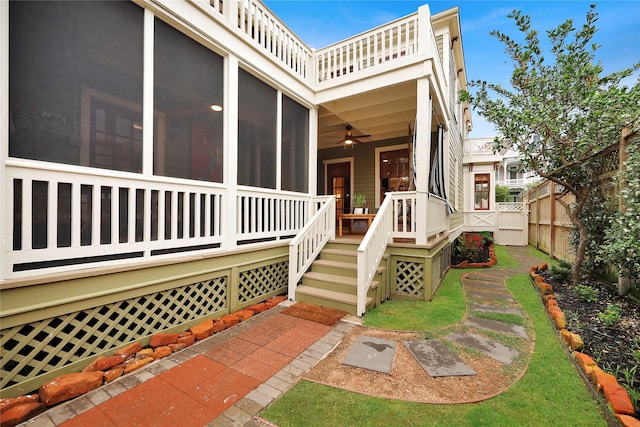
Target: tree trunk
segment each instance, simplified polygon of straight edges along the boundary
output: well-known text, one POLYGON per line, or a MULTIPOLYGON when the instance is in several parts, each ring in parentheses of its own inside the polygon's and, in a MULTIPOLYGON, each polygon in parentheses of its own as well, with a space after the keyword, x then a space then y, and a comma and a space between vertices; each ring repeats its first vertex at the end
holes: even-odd
POLYGON ((576 200, 573 208, 559 198, 556 198, 565 209, 579 235, 579 241, 576 250, 575 258, 572 269, 572 283, 575 285, 580 284, 582 276, 582 265, 584 261, 589 238, 588 231, 580 219, 579 215, 586 202, 587 198, 575 193, 574 194, 576 200))
POLYGON ((576 255, 572 270, 572 281, 574 285, 580 284, 582 276, 582 265, 584 261, 587 246, 588 242, 588 235, 587 230, 584 226, 581 221, 577 220, 574 224, 578 230, 579 234, 579 240, 578 245, 576 249, 576 255))

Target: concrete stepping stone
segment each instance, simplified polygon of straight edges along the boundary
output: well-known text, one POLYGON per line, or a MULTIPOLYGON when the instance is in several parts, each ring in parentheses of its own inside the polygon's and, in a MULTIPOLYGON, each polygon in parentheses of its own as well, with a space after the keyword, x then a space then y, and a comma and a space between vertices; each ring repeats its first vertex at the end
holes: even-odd
POLYGON ((484 289, 495 290, 506 290, 506 288, 503 284, 494 282, 487 282, 472 280, 465 280, 464 282, 465 286, 472 288, 484 289))
POLYGON ((443 343, 437 340, 414 340, 412 341, 402 341, 405 346, 428 374, 432 377, 457 376, 463 376, 478 375, 473 369, 467 365, 451 350, 443 343))
POLYGON ((495 360, 507 365, 511 364, 515 358, 519 353, 516 349, 506 346, 496 341, 483 336, 462 330, 458 330, 446 336, 445 339, 458 344, 478 350, 495 360))
POLYGON ((463 279, 482 281, 487 281, 494 282, 502 284, 504 284, 504 278, 496 276, 490 275, 474 274, 470 274, 463 279))
POLYGON ((389 374, 396 348, 396 342, 394 341, 361 335, 358 335, 350 350, 343 360, 343 364, 385 373, 389 374))
POLYGON ((473 288, 471 289, 467 289, 466 293, 471 296, 478 298, 487 299, 492 299, 512 302, 514 300, 511 294, 507 291, 492 291, 478 290, 473 288))
POLYGON ((527 333, 523 326, 503 322, 494 320, 475 317, 471 317, 466 320, 464 325, 468 326, 492 331, 520 337, 527 338, 527 333))
POLYGON ((514 314, 522 317, 524 316, 521 310, 515 308, 490 304, 473 303, 470 310, 485 313, 493 312, 495 313, 514 314))

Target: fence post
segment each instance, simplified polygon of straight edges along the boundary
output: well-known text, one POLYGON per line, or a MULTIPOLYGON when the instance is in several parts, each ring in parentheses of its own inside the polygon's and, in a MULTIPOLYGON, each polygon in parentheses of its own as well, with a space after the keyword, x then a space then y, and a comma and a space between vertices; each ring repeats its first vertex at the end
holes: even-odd
POLYGON ((550 215, 550 229, 549 250, 549 254, 551 258, 555 258, 554 253, 556 237, 555 219, 556 217, 555 212, 556 208, 555 189, 555 184, 552 180, 550 183, 550 201, 549 203, 551 208, 550 215))
POLYGON ((539 246, 540 238, 540 188, 539 184, 536 188, 536 249, 540 250, 540 244, 539 246))

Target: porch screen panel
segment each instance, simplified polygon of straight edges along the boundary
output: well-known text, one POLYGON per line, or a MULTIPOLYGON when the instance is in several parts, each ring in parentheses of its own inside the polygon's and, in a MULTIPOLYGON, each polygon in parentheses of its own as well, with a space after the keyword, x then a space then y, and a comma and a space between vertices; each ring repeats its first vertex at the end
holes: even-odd
POLYGON ((448 214, 455 212, 448 199, 446 189, 447 183, 445 171, 444 154, 444 130, 442 126, 438 126, 437 133, 432 133, 431 156, 431 165, 430 169, 431 173, 430 180, 430 189, 432 193, 445 200, 448 214))
POLYGON ((282 107, 282 138, 281 171, 282 177, 281 186, 283 190, 302 192, 306 193, 308 189, 309 120, 309 110, 303 106, 286 96, 283 96, 282 107))
POLYGON ((160 175, 214 182, 222 182, 223 170, 223 86, 224 79, 223 58, 160 20, 156 18, 154 28, 155 35, 154 48, 154 121, 156 125, 157 133, 154 138, 154 174, 160 175))
POLYGON ((143 9, 130 2, 32 2, 12 1, 9 5, 9 95, 9 155, 13 157, 134 172, 141 171, 142 164, 140 135, 142 107, 143 33, 143 9))
POLYGON ((238 130, 238 184, 243 185, 276 189, 276 151, 277 107, 277 91, 247 72, 239 69, 238 130))

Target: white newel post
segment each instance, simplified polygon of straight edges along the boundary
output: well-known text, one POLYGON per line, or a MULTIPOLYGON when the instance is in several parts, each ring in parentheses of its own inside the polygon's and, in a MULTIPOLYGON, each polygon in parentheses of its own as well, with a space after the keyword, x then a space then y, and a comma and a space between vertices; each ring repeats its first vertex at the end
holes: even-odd
MULTIPOLYGON (((223 196, 222 205, 222 224, 221 228, 222 236, 221 247, 228 250, 236 248, 237 242, 237 174, 238 148, 238 59, 231 55, 225 58, 225 72, 224 115, 224 153, 223 178, 226 189, 226 196, 223 196)), ((236 2, 230 2, 233 6, 236 2)))
POLYGON ((237 25, 238 4, 238 0, 225 0, 223 3, 223 14, 229 23, 233 25, 237 25))
POLYGON ((431 18, 430 9, 427 3, 418 8, 418 29, 416 38, 418 45, 418 52, 421 54, 429 53, 429 40, 431 33, 431 18))
POLYGON ((427 77, 417 80, 417 106, 415 131, 416 133, 416 142, 414 148, 414 153, 416 160, 415 170, 416 176, 415 182, 416 188, 416 204, 415 208, 416 218, 416 244, 422 245, 427 243, 428 204, 429 165, 431 130, 431 105, 429 81, 427 77))

